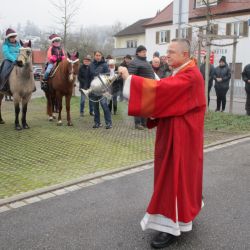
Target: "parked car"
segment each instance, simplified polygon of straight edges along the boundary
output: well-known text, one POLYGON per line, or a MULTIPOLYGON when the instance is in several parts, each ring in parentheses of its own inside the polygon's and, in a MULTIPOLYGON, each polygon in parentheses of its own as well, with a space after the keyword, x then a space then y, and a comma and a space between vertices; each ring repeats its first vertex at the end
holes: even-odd
POLYGON ((40 67, 37 67, 33 68, 33 73, 35 81, 36 80, 40 80, 40 77, 42 73, 43 69, 40 67))

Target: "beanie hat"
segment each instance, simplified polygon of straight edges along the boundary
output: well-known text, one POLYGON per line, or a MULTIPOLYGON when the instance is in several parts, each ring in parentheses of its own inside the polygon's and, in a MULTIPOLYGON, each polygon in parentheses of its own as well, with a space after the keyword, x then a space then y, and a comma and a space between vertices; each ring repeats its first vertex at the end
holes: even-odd
POLYGON ((126 58, 132 60, 132 57, 128 54, 123 58, 126 58))
POLYGON ((5 36, 6 39, 13 36, 17 36, 17 34, 13 29, 9 28, 6 30, 6 38, 5 36))
POLYGON ((153 55, 153 57, 160 57, 160 53, 157 51, 155 51, 153 55))
POLYGON ((50 41, 53 42, 56 40, 60 40, 61 42, 61 37, 56 34, 53 34, 49 36, 50 41))
POLYGON ((219 62, 224 61, 222 62, 226 63, 226 57, 224 56, 222 56, 219 61, 219 62))
POLYGON ((85 55, 87 56, 83 56, 85 57, 82 59, 87 60, 91 61, 91 56, 89 55, 85 55))
POLYGON ((142 51, 147 50, 145 46, 141 45, 139 45, 136 50, 136 54, 137 54, 142 51))

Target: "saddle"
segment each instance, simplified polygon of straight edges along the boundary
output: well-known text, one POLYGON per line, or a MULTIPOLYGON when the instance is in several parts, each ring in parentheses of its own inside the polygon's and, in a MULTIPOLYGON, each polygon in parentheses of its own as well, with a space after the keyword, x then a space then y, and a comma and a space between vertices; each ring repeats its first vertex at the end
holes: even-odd
MULTIPOLYGON (((57 63, 54 63, 53 67, 49 74, 48 79, 53 78, 59 66, 60 62, 55 62, 57 63)), ((47 92, 49 89, 48 83, 45 81, 41 80, 41 89, 45 92, 47 92)), ((46 70, 48 66, 48 62, 47 62, 44 69, 43 73, 43 75, 46 70)))
POLYGON ((13 69, 15 65, 14 63, 6 59, 2 62, 2 63, 0 67, 0 91, 8 93, 10 95, 11 95, 10 88, 8 80, 11 72, 13 69))

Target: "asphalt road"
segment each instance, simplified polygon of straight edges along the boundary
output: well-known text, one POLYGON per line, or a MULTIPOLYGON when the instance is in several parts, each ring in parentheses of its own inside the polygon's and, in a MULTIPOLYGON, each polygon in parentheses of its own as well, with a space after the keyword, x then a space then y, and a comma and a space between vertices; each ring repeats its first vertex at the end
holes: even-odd
MULTIPOLYGON (((151 231, 141 232, 140 222, 150 197, 152 188, 152 169, 149 169, 105 182, 63 195, 5 212, 0 213, 0 250, 10 250, 49 249, 100 250, 113 250, 150 249, 149 243, 155 233, 151 231)), ((182 234, 170 249, 193 249, 197 250, 208 249, 235 249, 239 250, 250 249, 249 238, 250 228, 249 224, 250 212, 249 204, 250 176, 250 140, 241 143, 212 151, 205 154, 204 179, 204 186, 205 206, 195 221, 192 232, 182 234)))

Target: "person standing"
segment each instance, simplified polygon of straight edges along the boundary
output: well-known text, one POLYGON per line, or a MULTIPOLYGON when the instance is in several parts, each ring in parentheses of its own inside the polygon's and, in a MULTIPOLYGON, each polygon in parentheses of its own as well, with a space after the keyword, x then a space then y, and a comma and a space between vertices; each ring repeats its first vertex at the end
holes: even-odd
MULTIPOLYGON (((111 88, 111 94, 112 96, 110 100, 108 105, 109 107, 110 112, 112 113, 112 108, 113 110, 113 114, 116 115, 117 113, 117 101, 120 88, 120 84, 121 82, 123 83, 122 79, 117 79, 112 83, 111 88)), ((113 77, 115 74, 115 72, 117 69, 114 59, 109 59, 108 62, 109 71, 110 77, 113 77)))
MULTIPOLYGON (((128 68, 128 66, 132 60, 132 58, 128 53, 124 58, 123 62, 119 65, 127 68, 128 68)), ((122 79, 118 82, 120 82, 119 85, 119 91, 118 98, 119 96, 119 101, 123 101, 123 81, 122 79)))
MULTIPOLYGON (((83 59, 83 63, 80 68, 79 71, 78 77, 79 85, 79 89, 83 89, 87 90, 90 86, 90 84, 88 78, 88 71, 89 65, 91 62, 91 57, 90 55, 86 55, 83 59)), ((85 101, 86 97, 81 91, 80 108, 80 116, 83 117, 84 115, 85 101)), ((91 100, 89 100, 89 111, 90 115, 94 116, 93 105, 93 104, 91 100)))
MULTIPOLYGON (((146 53, 147 55, 147 50, 145 46, 141 45, 137 47, 136 52, 135 58, 131 61, 128 67, 128 70, 129 74, 134 75, 135 75, 151 79, 155 79, 155 75, 150 63, 147 60, 146 53)), ((134 117, 135 129, 143 130, 146 126, 146 120, 144 117, 136 116, 134 117)))
POLYGON ((129 98, 128 109, 128 114, 147 117, 147 128, 157 127, 155 146, 154 171, 154 187, 153 194, 145 215, 141 222, 142 230, 151 229, 158 231, 158 233, 151 242, 152 248, 163 248, 168 246, 183 232, 192 231, 192 222, 201 210, 202 206, 203 145, 204 131, 204 119, 206 107, 206 103, 204 89, 204 80, 199 70, 194 61, 190 59, 190 44, 188 40, 184 39, 173 39, 169 45, 167 52, 167 59, 169 64, 173 69, 172 75, 157 81, 137 76, 130 76, 126 68, 120 67, 118 70, 125 81, 124 86, 124 97, 129 98))
POLYGON ((219 62, 219 66, 216 67, 214 71, 215 88, 217 99, 217 106, 215 112, 219 111, 223 112, 225 111, 226 103, 226 95, 229 89, 229 84, 231 76, 231 72, 229 67, 227 63, 226 62, 226 57, 224 56, 222 56, 219 62))
POLYGON ((159 78, 163 78, 165 77, 165 73, 162 67, 161 68, 160 58, 158 57, 154 57, 152 60, 152 67, 154 72, 159 78))
MULTIPOLYGON (((101 96, 91 93, 89 98, 93 100, 94 112, 94 123, 93 128, 98 128, 102 126, 101 122, 100 121, 100 114, 99 103, 100 103, 104 113, 104 116, 106 125, 105 129, 110 129, 112 128, 112 124, 111 115, 108 105, 108 101, 106 97, 102 95, 101 96)), ((88 73, 89 84, 91 84, 91 82, 94 78, 100 74, 104 74, 109 72, 108 66, 104 59, 102 52, 98 51, 94 51, 94 60, 90 63, 88 73)))
MULTIPOLYGON (((214 67, 210 62, 209 67, 209 75, 208 90, 208 105, 209 107, 210 99, 210 92, 213 85, 214 75, 214 67)), ((204 56, 203 61, 203 62, 200 67, 200 70, 202 74, 204 80, 205 80, 205 76, 206 60, 206 56, 204 56)))
POLYGON ((245 66, 244 69, 242 73, 242 78, 245 82, 246 99, 245 110, 246 110, 246 114, 249 115, 250 115, 250 64, 249 64, 245 66))

